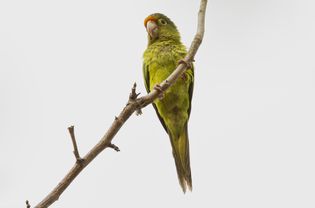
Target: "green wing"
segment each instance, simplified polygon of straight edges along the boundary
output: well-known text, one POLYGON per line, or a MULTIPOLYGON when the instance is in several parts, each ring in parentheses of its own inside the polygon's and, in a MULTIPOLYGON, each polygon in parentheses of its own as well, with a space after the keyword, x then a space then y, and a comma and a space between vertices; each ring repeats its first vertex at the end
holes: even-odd
MULTIPOLYGON (((188 91, 189 95, 189 103, 188 114, 188 118, 189 118, 191 110, 192 100, 194 84, 194 67, 193 65, 192 69, 188 69, 187 71, 189 75, 190 77, 191 75, 191 80, 188 91)), ((143 71, 144 81, 147 93, 151 92, 150 91, 150 81, 149 66, 144 63, 143 66, 143 71)), ((165 123, 163 119, 160 115, 156 106, 153 102, 152 104, 153 106, 159 119, 165 130, 168 134, 168 131, 165 123)))
POLYGON ((150 82, 149 69, 148 64, 147 66, 144 62, 143 65, 143 71, 144 81, 147 93, 151 92, 150 91, 150 82))
MULTIPOLYGON (((147 92, 148 94, 150 91, 150 81, 149 66, 144 63, 143 66, 143 73, 145 85, 147 92)), ((168 131, 165 123, 163 119, 160 115, 156 106, 153 102, 152 104, 159 119, 166 132, 168 133, 168 131)))
POLYGON ((188 91, 189 95, 189 102, 188 115, 188 119, 190 116, 192 101, 193 92, 194 84, 194 68, 193 64, 191 70, 187 69, 188 73, 191 77, 191 80, 188 91))

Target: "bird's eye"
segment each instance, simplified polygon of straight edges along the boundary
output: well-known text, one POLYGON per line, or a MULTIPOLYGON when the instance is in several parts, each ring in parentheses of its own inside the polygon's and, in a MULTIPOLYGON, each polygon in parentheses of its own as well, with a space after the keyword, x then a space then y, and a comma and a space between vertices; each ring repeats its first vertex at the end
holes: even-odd
POLYGON ((166 25, 168 23, 163 19, 159 19, 159 21, 162 25, 166 25))

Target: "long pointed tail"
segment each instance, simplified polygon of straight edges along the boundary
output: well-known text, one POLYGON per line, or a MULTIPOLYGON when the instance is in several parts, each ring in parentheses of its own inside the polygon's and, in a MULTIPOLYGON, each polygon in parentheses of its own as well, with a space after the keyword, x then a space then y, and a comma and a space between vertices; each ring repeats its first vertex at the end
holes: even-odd
POLYGON ((189 146, 187 123, 178 138, 173 138, 170 134, 171 145, 172 143, 173 155, 175 161, 179 182, 182 188, 184 193, 186 192, 187 188, 187 186, 191 192, 192 190, 192 181, 190 165, 189 146))

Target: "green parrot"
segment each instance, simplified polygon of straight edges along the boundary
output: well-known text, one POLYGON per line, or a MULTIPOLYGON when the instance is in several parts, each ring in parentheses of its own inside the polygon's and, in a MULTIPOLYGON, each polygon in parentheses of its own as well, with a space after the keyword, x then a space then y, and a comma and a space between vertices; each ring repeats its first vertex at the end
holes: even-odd
MULTIPOLYGON (((193 91, 194 77, 194 70, 192 65, 191 65, 178 80, 158 99, 153 102, 153 106, 162 125, 169 136, 171 144, 179 181, 184 193, 186 192, 187 187, 192 191, 192 181, 190 163, 189 148, 188 131, 187 127, 191 109, 191 103, 193 91)), ((150 92, 152 89, 161 90, 159 84, 169 76, 175 69, 180 61, 184 58, 187 53, 185 46, 181 42, 180 35, 174 23, 166 16, 159 13, 149 15, 144 21, 144 22, 148 35, 148 45, 143 55, 143 70, 145 85, 147 92, 150 92)))

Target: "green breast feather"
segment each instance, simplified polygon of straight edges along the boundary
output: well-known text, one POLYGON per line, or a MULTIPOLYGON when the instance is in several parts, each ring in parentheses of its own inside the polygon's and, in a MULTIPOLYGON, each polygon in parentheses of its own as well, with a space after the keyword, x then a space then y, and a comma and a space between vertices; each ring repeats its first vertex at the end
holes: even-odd
MULTIPOLYGON (((163 41, 165 42, 160 42, 150 45, 144 53, 143 72, 145 83, 146 90, 149 92, 153 89, 155 85, 159 84, 163 81, 174 71, 178 64, 179 60, 183 59, 187 53, 185 47, 180 43, 175 44, 173 41, 163 41)), ((168 89, 165 94, 162 100, 156 100, 153 104, 154 107, 162 124, 166 131, 165 122, 167 122, 169 115, 174 113, 176 114, 181 113, 180 119, 183 122, 177 121, 177 126, 178 132, 182 129, 190 114, 192 94, 193 92, 193 83, 194 73, 193 69, 187 69, 183 76, 178 79, 175 84, 168 89)))

